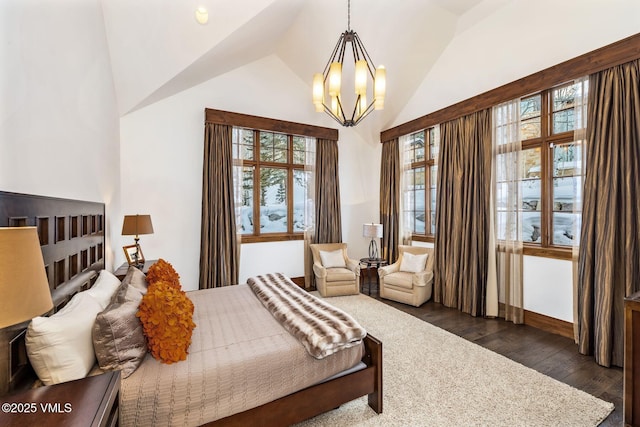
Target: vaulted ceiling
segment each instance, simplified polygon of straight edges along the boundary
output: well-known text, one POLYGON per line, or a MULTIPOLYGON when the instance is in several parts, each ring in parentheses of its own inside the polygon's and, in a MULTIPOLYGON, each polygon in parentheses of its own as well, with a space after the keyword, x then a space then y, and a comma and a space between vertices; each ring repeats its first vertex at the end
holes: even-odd
MULTIPOLYGON (((101 0, 119 112, 124 115, 269 55, 277 55, 302 81, 309 82, 309 97, 313 73, 322 71, 339 36, 347 28, 347 0, 137 0, 101 0), (197 24, 194 11, 200 4, 208 8, 209 22, 205 25, 197 24)), ((351 28, 359 34, 376 65, 384 64, 388 71, 387 96, 384 110, 371 115, 361 124, 376 132, 391 123, 422 81, 451 40, 505 4, 510 0, 352 0, 351 5, 351 28)))

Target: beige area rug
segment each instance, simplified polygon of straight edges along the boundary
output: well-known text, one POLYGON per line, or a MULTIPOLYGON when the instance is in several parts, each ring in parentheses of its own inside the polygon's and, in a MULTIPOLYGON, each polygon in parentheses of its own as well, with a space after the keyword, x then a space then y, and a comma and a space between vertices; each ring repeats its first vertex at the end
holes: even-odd
POLYGON ((303 426, 585 426, 597 426, 613 410, 614 405, 542 374, 509 359, 364 295, 327 298, 329 302, 353 315, 369 332, 383 342, 383 413, 378 415, 368 406, 364 397, 343 405, 339 408, 299 424, 303 426))

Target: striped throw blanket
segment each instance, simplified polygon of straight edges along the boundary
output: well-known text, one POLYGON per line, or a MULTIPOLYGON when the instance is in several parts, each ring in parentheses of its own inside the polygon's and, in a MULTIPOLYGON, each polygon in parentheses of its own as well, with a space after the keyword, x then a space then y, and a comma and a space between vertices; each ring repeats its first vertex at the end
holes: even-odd
POLYGON ((296 285, 287 277, 279 273, 274 273, 249 278, 247 282, 260 301, 283 326, 290 333, 300 341, 310 355, 317 359, 322 359, 344 348, 348 348, 357 345, 365 337, 366 331, 348 314, 343 311, 308 293, 296 285))

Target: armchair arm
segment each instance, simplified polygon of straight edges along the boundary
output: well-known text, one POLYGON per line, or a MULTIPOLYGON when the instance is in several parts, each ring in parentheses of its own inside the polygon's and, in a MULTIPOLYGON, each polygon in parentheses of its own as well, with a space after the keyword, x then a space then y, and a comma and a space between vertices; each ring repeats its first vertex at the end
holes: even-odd
POLYGON ((399 271, 400 265, 399 261, 390 265, 378 268, 378 273, 379 277, 383 277, 388 274, 394 273, 399 271))
POLYGON ((319 263, 314 263, 313 266, 313 270, 315 274, 318 278, 325 278, 327 274, 327 270, 319 263))
POLYGON ((359 262, 353 259, 347 258, 347 262, 346 265, 348 269, 354 272, 356 276, 360 276, 360 266, 359 262))
POLYGON ((414 274, 412 282, 414 286, 425 286, 431 282, 433 278, 433 271, 425 271, 427 270, 420 272, 414 274))

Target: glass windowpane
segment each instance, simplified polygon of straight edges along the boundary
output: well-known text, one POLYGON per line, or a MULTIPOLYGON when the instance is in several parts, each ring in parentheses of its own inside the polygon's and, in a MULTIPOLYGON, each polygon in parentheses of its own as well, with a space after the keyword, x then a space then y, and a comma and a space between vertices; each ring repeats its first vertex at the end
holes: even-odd
POLYGON ((537 138, 541 136, 541 127, 540 116, 521 121, 521 128, 520 126, 521 136, 522 140, 532 139, 533 138, 537 138))
POLYGON ((312 177, 311 171, 294 170, 293 181, 293 232, 303 232, 309 224, 305 224, 305 217, 310 219, 310 215, 305 215, 305 205, 308 185, 312 177))
POLYGON ((242 182, 242 188, 240 198, 240 205, 235 208, 240 210, 240 220, 237 226, 241 234, 253 234, 254 229, 253 224, 253 196, 254 182, 253 178, 254 174, 254 167, 243 167, 241 176, 242 182))
POLYGON ((424 132, 422 131, 410 135, 409 139, 410 143, 410 147, 411 153, 409 157, 411 162, 416 162, 425 160, 425 147, 424 132))
POLYGON ((555 134, 574 130, 574 110, 572 109, 554 112, 552 117, 553 123, 553 133, 555 134))
POLYGON ((523 167, 522 179, 533 178, 541 178, 541 163, 540 148, 533 148, 531 149, 522 150, 522 155, 521 159, 523 167))
POLYGON ((287 135, 268 132, 260 132, 260 161, 286 163, 287 161, 288 150, 287 143, 287 135))
POLYGON ((522 232, 523 242, 536 243, 541 243, 541 216, 540 212, 523 212, 523 223, 522 232))
POLYGON ((429 133, 430 139, 429 137, 430 153, 430 159, 437 159, 439 151, 440 138, 439 125, 429 129, 429 133))
POLYGON ((425 216, 424 212, 420 212, 416 211, 415 213, 414 220, 415 227, 414 232, 416 234, 425 234, 425 216))
POLYGON ((557 111, 570 108, 574 108, 575 104, 576 88, 575 84, 572 84, 556 88, 552 91, 553 107, 553 111, 557 111))
POLYGON ((413 218, 415 227, 412 231, 417 234, 425 234, 425 220, 426 210, 425 201, 426 203, 425 194, 425 182, 426 176, 425 177, 426 168, 421 167, 414 169, 413 185, 410 188, 413 193, 414 213, 413 218))
POLYGON ((580 175, 581 173, 581 144, 569 143, 567 144, 558 144, 553 147, 553 176, 556 177, 580 175))
POLYGON ((254 160, 254 131, 247 129, 240 129, 239 132, 240 132, 241 150, 240 154, 242 159, 247 160, 254 160))
POLYGON ((287 232, 287 170, 283 169, 262 167, 260 171, 260 233, 287 232))
POLYGON ((557 212, 553 212, 553 245, 560 245, 573 246, 577 242, 581 221, 581 213, 557 212))
POLYGON ((539 94, 526 98, 521 99, 520 104, 520 114, 521 120, 528 119, 534 117, 539 117, 541 114, 541 96, 542 95, 539 94))
POLYGON ((523 140, 540 137, 541 133, 540 117, 541 115, 541 95, 540 94, 525 98, 520 101, 521 134, 523 140))
POLYGON ((293 164, 305 164, 306 148, 306 138, 298 136, 293 136, 293 164))

